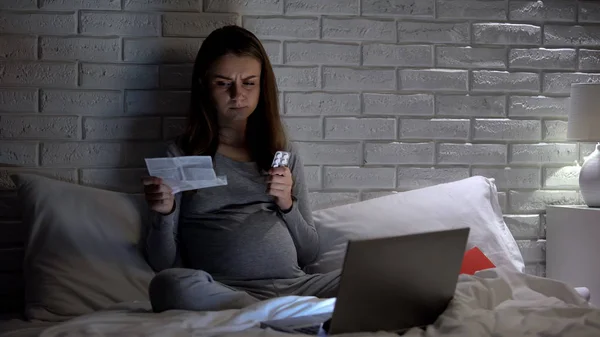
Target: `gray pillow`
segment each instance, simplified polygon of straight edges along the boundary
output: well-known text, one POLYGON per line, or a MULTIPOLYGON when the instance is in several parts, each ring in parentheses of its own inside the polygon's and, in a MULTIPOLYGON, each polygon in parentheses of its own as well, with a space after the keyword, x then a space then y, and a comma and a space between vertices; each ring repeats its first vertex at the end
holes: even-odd
POLYGON ((17 187, 19 202, 22 207, 24 224, 29 230, 25 249, 24 268, 25 290, 25 315, 30 320, 53 321, 63 321, 84 314, 103 309, 120 302, 137 301, 148 301, 147 288, 154 273, 146 262, 142 253, 144 230, 148 213, 142 196, 115 192, 68 183, 32 174, 23 173, 11 176, 17 187))

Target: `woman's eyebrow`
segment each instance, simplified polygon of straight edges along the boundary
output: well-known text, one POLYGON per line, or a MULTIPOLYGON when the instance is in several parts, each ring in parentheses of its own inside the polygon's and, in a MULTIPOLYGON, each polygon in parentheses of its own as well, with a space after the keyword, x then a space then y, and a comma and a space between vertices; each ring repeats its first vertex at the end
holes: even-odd
POLYGON ((233 79, 229 77, 223 75, 215 74, 214 76, 215 78, 219 78, 228 80, 233 81, 233 79))
MULTIPOLYGON (((217 74, 215 74, 214 77, 216 78, 220 78, 225 79, 231 81, 233 81, 233 79, 229 77, 223 75, 217 74)), ((250 75, 250 76, 243 78, 243 80, 247 80, 252 79, 258 77, 257 75, 250 75)))

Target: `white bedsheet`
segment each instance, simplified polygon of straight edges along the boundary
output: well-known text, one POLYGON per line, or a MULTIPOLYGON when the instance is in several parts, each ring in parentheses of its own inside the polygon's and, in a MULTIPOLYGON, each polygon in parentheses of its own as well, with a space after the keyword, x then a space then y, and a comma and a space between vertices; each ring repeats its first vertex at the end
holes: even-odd
MULTIPOLYGON (((449 337, 454 336, 492 336, 496 337, 511 336, 600 336, 600 310, 591 306, 570 287, 560 282, 524 274, 506 269, 491 269, 472 276, 461 275, 455 297, 443 315, 425 331, 414 329, 405 334, 410 337, 423 336, 449 337)), ((265 301, 244 309, 218 312, 202 312, 170 311, 158 314, 148 312, 148 303, 126 304, 121 307, 80 317, 46 329, 41 336, 47 337, 70 336, 203 336, 211 335, 230 336, 290 336, 286 334, 256 328, 262 320, 326 312, 332 310, 335 300, 288 296, 265 301)), ((358 336, 397 336, 381 332, 352 334, 358 336)))

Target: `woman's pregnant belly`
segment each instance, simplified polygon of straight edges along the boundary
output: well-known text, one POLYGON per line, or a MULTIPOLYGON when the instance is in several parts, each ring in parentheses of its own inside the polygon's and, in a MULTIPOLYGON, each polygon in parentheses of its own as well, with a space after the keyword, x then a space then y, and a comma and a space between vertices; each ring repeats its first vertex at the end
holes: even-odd
POLYGON ((183 219, 180 228, 180 240, 183 250, 183 255, 190 268, 200 269, 209 273, 217 280, 245 280, 291 278, 297 277, 304 274, 298 265, 296 249, 291 236, 285 224, 273 211, 265 210, 259 210, 249 214, 207 214, 193 219, 183 219))

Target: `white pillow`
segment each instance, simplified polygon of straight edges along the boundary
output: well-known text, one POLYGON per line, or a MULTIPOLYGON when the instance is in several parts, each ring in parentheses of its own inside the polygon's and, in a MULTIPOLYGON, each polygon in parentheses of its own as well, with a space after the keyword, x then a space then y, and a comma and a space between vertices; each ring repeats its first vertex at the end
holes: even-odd
POLYGON ((515 240, 504 221, 498 200, 496 187, 492 179, 477 176, 457 181, 390 195, 355 203, 315 211, 313 215, 316 227, 320 236, 320 253, 316 262, 305 269, 309 272, 314 273, 327 272, 341 267, 345 251, 347 240, 352 239, 371 238, 409 234, 429 231, 467 227, 471 227, 467 249, 477 246, 496 266, 506 266, 513 267, 522 272, 524 268, 523 258, 515 240))
POLYGON ((149 214, 143 196, 115 192, 69 183, 32 174, 21 173, 11 176, 16 185, 23 212, 24 224, 28 226, 28 235, 23 265, 25 284, 25 315, 29 320, 58 322, 106 308, 122 302, 148 301, 148 285, 154 273, 142 255, 145 233, 143 228, 149 214))

